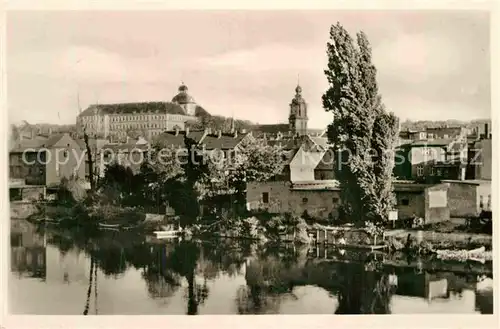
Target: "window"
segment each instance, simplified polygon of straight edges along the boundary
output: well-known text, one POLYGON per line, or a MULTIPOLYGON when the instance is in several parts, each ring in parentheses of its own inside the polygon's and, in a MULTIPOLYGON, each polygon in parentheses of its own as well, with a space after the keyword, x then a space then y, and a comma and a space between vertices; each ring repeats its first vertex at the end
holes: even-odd
POLYGON ((406 206, 410 205, 409 204, 409 200, 408 198, 405 198, 401 199, 401 205, 406 206))
POLYGON ((302 201, 303 204, 306 204, 308 202, 308 198, 303 198, 302 201))
POLYGON ((422 166, 418 166, 420 167, 417 167, 417 176, 422 177, 424 173, 424 168, 422 166))
POLYGON ((267 192, 263 192, 262 195, 262 202, 266 204, 269 203, 269 193, 267 192))
POLYGON ((332 200, 333 204, 337 204, 339 202, 339 198, 335 197, 333 197, 332 200))
POLYGON ((479 205, 480 209, 483 209, 484 208, 483 197, 481 194, 480 199, 479 205))
POLYGON ((487 208, 489 211, 491 208, 491 195, 488 195, 487 208))
POLYGON ((435 169, 436 168, 432 167, 430 169, 430 175, 433 176, 435 175, 435 169))
POLYGON ((437 169, 437 176, 442 176, 442 170, 441 169, 437 169))

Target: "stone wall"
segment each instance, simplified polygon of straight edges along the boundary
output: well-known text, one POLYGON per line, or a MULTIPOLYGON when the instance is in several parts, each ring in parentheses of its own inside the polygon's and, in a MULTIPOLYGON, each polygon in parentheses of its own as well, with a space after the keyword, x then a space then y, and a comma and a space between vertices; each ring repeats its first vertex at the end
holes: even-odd
POLYGON ((397 204, 396 208, 398 212, 398 220, 411 218, 414 215, 421 218, 425 218, 425 198, 423 192, 413 191, 395 191, 396 196, 397 204))
POLYGON ((294 190, 288 182, 263 182, 259 183, 249 183, 247 187, 247 210, 260 211, 265 210, 271 213, 290 213, 297 216, 303 216, 305 211, 309 216, 320 219, 335 218, 338 216, 338 207, 340 203, 340 198, 339 191, 331 190, 294 190), (268 194, 268 202, 264 203, 264 193, 268 194))
POLYGON ((424 192, 425 198, 425 224, 437 223, 438 222, 446 221, 450 219, 450 209, 448 205, 448 184, 440 184, 426 188, 424 192))
POLYGON ((477 190, 478 186, 473 184, 461 183, 448 183, 448 204, 450 213, 450 217, 465 218, 477 216, 478 212, 478 203, 477 190))

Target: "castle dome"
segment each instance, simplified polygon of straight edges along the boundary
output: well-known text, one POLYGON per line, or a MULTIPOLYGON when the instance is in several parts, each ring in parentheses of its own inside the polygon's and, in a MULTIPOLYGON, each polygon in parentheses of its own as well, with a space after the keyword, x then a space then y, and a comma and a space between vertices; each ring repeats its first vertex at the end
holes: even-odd
POLYGON ((195 103, 195 101, 193 97, 188 94, 188 87, 183 83, 182 82, 178 89, 178 93, 177 95, 173 97, 172 102, 183 105, 181 104, 186 104, 195 103))

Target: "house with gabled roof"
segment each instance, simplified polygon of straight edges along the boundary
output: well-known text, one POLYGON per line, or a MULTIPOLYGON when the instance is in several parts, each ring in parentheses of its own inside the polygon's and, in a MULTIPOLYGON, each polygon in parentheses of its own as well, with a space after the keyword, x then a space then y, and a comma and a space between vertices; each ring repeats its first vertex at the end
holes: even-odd
POLYGON ((394 173, 397 178, 402 179, 413 180, 421 182, 436 183, 443 179, 465 179, 466 167, 467 169, 468 148, 466 139, 461 138, 446 138, 415 140, 403 140, 402 138, 396 148, 395 163, 394 173))
POLYGON ((59 185, 63 178, 75 177, 84 181, 85 179, 85 151, 80 143, 75 140, 67 133, 54 134, 49 137, 39 137, 31 139, 22 140, 13 147, 9 153, 9 165, 10 177, 14 179, 24 179, 26 185, 40 185, 51 187, 59 185))

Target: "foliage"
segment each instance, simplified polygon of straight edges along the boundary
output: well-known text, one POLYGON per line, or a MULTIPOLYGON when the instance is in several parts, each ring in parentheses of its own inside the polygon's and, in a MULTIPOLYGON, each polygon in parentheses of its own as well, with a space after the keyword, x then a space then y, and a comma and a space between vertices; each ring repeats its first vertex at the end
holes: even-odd
POLYGON ((392 192, 393 151, 397 133, 398 119, 391 113, 386 112, 379 93, 376 78, 376 69, 372 63, 370 46, 366 36, 363 32, 358 33, 356 43, 341 25, 338 23, 330 28, 330 41, 327 46, 328 68, 325 73, 330 86, 323 96, 323 105, 326 110, 333 112, 335 120, 328 126, 328 137, 338 153, 336 173, 341 186, 342 212, 347 217, 356 219, 356 224, 362 226, 366 220, 370 220, 377 224, 385 220, 394 203, 392 192))
POLYGON ((64 177, 62 178, 57 193, 57 198, 59 203, 74 204, 74 203, 83 201, 87 195, 85 188, 77 178, 75 175, 69 178, 64 177))
POLYGON ((249 130, 255 125, 252 122, 244 120, 234 119, 222 116, 202 116, 200 120, 189 122, 191 121, 186 122, 186 126, 191 129, 196 130, 211 129, 212 131, 216 131, 220 130, 226 132, 230 132, 232 127, 238 131, 244 129, 249 130))

